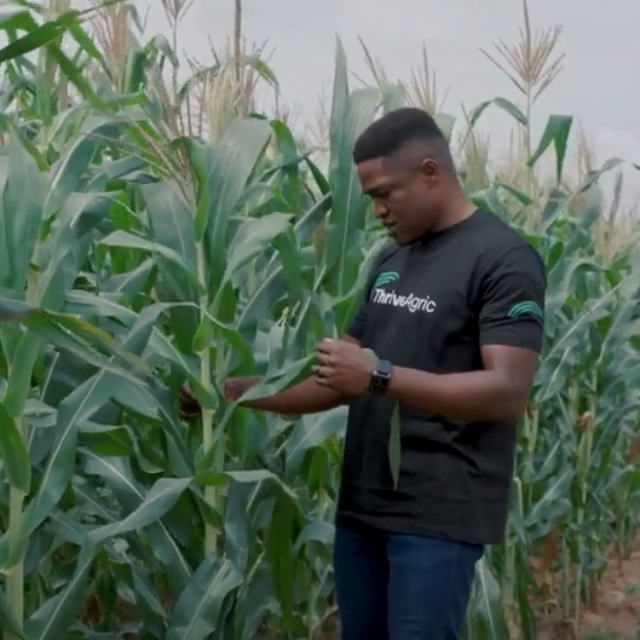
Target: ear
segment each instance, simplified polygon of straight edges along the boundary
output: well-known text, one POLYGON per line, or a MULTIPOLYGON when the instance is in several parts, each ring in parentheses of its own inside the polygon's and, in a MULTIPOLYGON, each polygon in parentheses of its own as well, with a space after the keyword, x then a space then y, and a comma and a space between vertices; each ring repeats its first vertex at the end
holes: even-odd
POLYGON ((421 163, 420 168, 420 172, 423 178, 432 183, 438 181, 441 176, 442 170, 437 161, 431 158, 427 158, 421 163))

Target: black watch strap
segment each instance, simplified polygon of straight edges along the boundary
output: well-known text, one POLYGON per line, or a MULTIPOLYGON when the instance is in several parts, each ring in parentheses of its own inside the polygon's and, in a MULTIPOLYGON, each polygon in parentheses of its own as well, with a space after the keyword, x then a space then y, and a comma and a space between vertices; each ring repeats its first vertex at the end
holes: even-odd
POLYGON ((376 364, 376 368, 372 374, 369 386, 369 393, 376 395, 381 395, 387 392, 391 376, 392 366, 388 360, 379 359, 376 364))

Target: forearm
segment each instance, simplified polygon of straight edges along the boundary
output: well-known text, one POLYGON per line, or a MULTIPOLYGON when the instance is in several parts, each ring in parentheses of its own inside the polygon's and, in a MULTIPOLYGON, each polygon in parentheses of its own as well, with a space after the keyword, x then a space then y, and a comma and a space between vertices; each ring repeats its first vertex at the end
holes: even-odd
POLYGON ((388 394, 405 404, 410 405, 426 412, 464 421, 504 421, 516 419, 522 410, 524 402, 523 395, 515 390, 510 380, 502 373, 495 371, 480 371, 446 374, 436 374, 395 366, 389 385, 388 394))
POLYGON ((348 398, 336 391, 317 384, 314 378, 309 378, 269 397, 256 399, 241 403, 241 405, 249 408, 286 415, 297 415, 317 413, 331 409, 348 402, 348 398))

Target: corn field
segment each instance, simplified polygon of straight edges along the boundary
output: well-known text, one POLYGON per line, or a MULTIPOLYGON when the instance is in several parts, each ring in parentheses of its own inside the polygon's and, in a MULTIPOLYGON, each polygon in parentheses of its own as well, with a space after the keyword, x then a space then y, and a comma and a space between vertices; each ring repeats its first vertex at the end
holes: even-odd
POLYGON ((257 84, 277 91, 277 77, 257 51, 236 45, 209 65, 194 65, 184 82, 178 72, 176 32, 186 3, 162 0, 175 38, 138 36, 136 9, 121 1, 77 12, 64 0, 41 7, 17 1, 1 4, 0 27, 7 43, 1 50, 0 269, 0 624, 5 640, 225 640, 325 638, 336 611, 330 549, 346 409, 296 419, 253 412, 224 402, 220 386, 229 375, 261 374, 264 381, 249 392, 256 396, 283 388, 309 372, 313 348, 323 337, 340 335, 353 313, 370 259, 382 238, 359 188, 350 150, 358 133, 382 111, 413 103, 435 113, 457 152, 461 176, 471 200, 509 220, 535 244, 547 263, 549 283, 545 352, 521 427, 506 542, 491 549, 479 567, 464 632, 466 640, 533 640, 548 628, 576 638, 582 609, 597 606, 599 582, 606 567, 633 551, 640 514, 640 266, 633 223, 617 214, 618 182, 611 211, 598 187, 599 177, 622 163, 614 159, 595 169, 585 160, 576 177, 566 166, 576 127, 571 116, 551 115, 540 139, 532 139, 530 122, 537 98, 561 71, 557 30, 533 32, 526 8, 522 42, 484 55, 512 77, 517 96, 487 100, 458 121, 442 111, 427 61, 408 83, 391 81, 365 48, 374 82, 361 86, 352 81, 342 44, 337 43, 333 88, 324 123, 324 153, 295 131, 284 111, 267 115, 254 100, 257 84), (479 126, 487 109, 501 109, 514 125, 517 141, 505 168, 493 166, 479 126), (198 421, 187 423, 180 418, 179 393, 188 384, 203 407, 198 421), (543 160, 553 168, 550 177, 539 168, 543 160))

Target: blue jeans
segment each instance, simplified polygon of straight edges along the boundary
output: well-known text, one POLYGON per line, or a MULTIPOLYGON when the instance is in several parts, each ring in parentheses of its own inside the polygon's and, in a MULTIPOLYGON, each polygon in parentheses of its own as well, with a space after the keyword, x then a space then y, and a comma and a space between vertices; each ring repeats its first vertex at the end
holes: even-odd
POLYGON ((483 555, 484 547, 422 536, 387 533, 370 529, 348 527, 341 523, 336 526, 334 550, 334 568, 343 640, 457 640, 464 621, 473 581, 475 564, 483 555))

